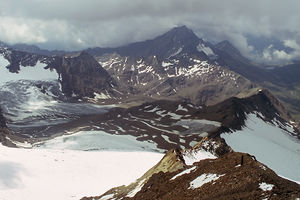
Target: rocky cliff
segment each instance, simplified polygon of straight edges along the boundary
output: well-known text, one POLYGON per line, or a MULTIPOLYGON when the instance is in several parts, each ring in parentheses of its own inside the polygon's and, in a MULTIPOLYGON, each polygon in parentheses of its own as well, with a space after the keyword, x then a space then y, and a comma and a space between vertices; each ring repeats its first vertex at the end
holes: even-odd
POLYGON ((96 92, 97 93, 111 94, 112 92, 111 88, 115 86, 116 84, 114 80, 102 67, 92 56, 85 52, 81 52, 80 55, 73 57, 56 57, 54 62, 51 63, 50 66, 56 69, 59 74, 61 79, 62 89, 65 94, 69 97, 73 95, 80 97, 94 97, 96 92))

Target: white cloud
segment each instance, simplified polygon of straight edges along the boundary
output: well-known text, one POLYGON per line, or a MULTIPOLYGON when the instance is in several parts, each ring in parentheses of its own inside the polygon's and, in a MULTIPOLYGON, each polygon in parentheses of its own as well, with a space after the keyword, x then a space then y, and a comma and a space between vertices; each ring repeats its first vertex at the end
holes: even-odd
POLYGON ((271 64, 285 64, 289 63, 294 59, 299 59, 300 57, 300 45, 294 40, 284 40, 284 46, 292 49, 290 50, 292 51, 283 50, 279 50, 273 47, 275 46, 271 45, 264 49, 262 56, 259 61, 271 64))
MULTIPOLYGON (((152 38, 177 25, 186 25, 190 27, 201 36, 218 41, 225 39, 229 40, 239 48, 243 54, 249 57, 257 56, 252 46, 247 43, 246 35, 251 34, 257 36, 274 36, 282 41, 287 40, 286 46, 291 46, 290 42, 300 37, 300 14, 298 10, 300 1, 296 0, 281 1, 277 0, 254 0, 250 1, 232 0, 223 1, 215 0, 166 0, 162 1, 158 0, 147 1, 141 0, 87 0, 83 1, 63 0, 28 0, 24 1, 14 0, 0 0, 0 40, 16 43, 16 42, 37 43, 49 48, 70 49, 80 49, 93 46, 118 46, 133 42, 152 38)), ((288 56, 282 50, 274 51, 271 56, 282 58, 288 56)))
POLYGON ((42 43, 47 42, 47 38, 44 35, 43 30, 44 26, 42 22, 38 20, 24 20, 20 18, 1 17, 0 20, 0 37, 4 39, 5 41, 9 42, 13 42, 34 43, 42 43))
POLYGON ((289 47, 296 50, 300 50, 300 46, 297 42, 297 41, 289 39, 290 40, 284 40, 284 45, 287 47, 289 47))

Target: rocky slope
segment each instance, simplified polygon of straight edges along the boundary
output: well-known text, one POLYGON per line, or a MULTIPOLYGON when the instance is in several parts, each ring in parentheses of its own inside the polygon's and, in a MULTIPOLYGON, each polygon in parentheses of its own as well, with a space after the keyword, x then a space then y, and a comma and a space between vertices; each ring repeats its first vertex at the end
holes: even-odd
POLYGON ((115 87, 115 83, 112 77, 104 70, 100 64, 96 62, 94 58, 87 53, 82 51, 78 56, 72 57, 55 57, 55 61, 51 62, 49 66, 56 69, 59 75, 61 80, 61 84, 63 93, 70 97, 73 95, 78 96, 78 98, 90 97, 94 97, 96 93, 100 94, 105 94, 112 93, 111 88, 115 87))
POLYGON ((123 186, 110 190, 102 195, 97 197, 87 197, 81 199, 85 200, 92 199, 98 200, 119 199, 266 199, 295 199, 300 197, 300 185, 282 178, 277 175, 267 167, 248 154, 235 153, 221 140, 209 140, 205 139, 200 142, 192 149, 182 151, 176 150, 171 150, 167 152, 163 159, 134 183, 127 186, 123 186))
POLYGON ((174 178, 179 173, 160 173, 153 176, 133 198, 128 197, 123 199, 208 199, 285 199, 295 199, 300 197, 300 185, 282 178, 278 176, 271 170, 262 164, 254 160, 250 155, 238 153, 230 153, 218 159, 212 160, 204 160, 199 162, 194 165, 194 168, 190 167, 184 170, 190 169, 191 172, 174 178))
POLYGON ((97 60, 109 73, 117 82, 120 87, 119 89, 129 100, 160 99, 169 99, 178 100, 187 99, 196 104, 214 104, 233 96, 245 96, 257 86, 244 77, 221 65, 216 62, 218 55, 213 45, 200 39, 189 29, 185 27, 178 27, 152 40, 131 44, 120 48, 104 49, 96 48, 87 50, 91 55, 95 56, 97 60))

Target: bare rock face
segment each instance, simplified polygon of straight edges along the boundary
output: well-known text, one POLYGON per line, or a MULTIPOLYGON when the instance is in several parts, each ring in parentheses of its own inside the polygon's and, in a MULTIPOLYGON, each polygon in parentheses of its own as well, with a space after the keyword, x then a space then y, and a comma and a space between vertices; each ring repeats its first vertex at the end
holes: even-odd
POLYGON ((80 97, 94 97, 94 93, 108 93, 115 84, 113 79, 92 56, 85 52, 82 52, 79 56, 73 57, 56 57, 55 62, 51 62, 51 67, 55 68, 58 72, 61 77, 62 90, 67 96, 71 96, 74 94, 80 97))

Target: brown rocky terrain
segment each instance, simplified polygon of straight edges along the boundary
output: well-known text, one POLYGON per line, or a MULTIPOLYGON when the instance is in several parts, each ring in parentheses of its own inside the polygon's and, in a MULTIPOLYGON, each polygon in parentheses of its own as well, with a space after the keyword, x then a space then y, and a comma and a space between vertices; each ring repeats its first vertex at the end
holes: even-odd
POLYGON ((188 199, 257 199, 295 199, 300 197, 300 185, 282 178, 277 175, 271 170, 261 163, 257 162, 253 157, 247 154, 237 153, 230 153, 217 159, 207 159, 194 164, 195 168, 191 173, 180 176, 174 180, 170 180, 179 172, 173 173, 160 173, 153 175, 140 191, 132 198, 123 198, 126 199, 141 199, 145 200, 156 199, 188 199), (192 186, 193 181, 197 183, 196 179, 204 180, 202 177, 208 177, 209 175, 219 177, 218 179, 206 183, 201 186, 192 186))
POLYGON ((81 200, 128 199, 158 200, 165 199, 233 199, 295 199, 300 197, 300 185, 282 178, 277 175, 266 166, 259 162, 252 156, 248 154, 238 153, 233 152, 222 140, 210 140, 204 139, 192 149, 182 150, 172 150, 168 151, 162 160, 134 183, 127 186, 123 186, 112 189, 100 196, 96 197, 87 197, 81 200), (192 164, 189 159, 191 155, 195 155, 202 150, 209 152, 216 157, 209 159, 206 157, 196 159, 192 158, 196 161, 192 164))
POLYGON ((218 103, 232 96, 244 97, 256 90, 259 87, 244 77, 236 73, 217 64, 216 62, 208 60, 202 56, 203 52, 196 51, 191 55, 185 54, 183 50, 177 54, 170 57, 162 57, 155 55, 151 55, 142 57, 136 56, 126 56, 115 53, 101 55, 96 57, 97 61, 101 64, 116 81, 119 88, 116 89, 123 94, 123 102, 129 102, 133 100, 144 101, 165 99, 166 100, 188 100, 196 105, 205 104, 210 105, 218 103))

